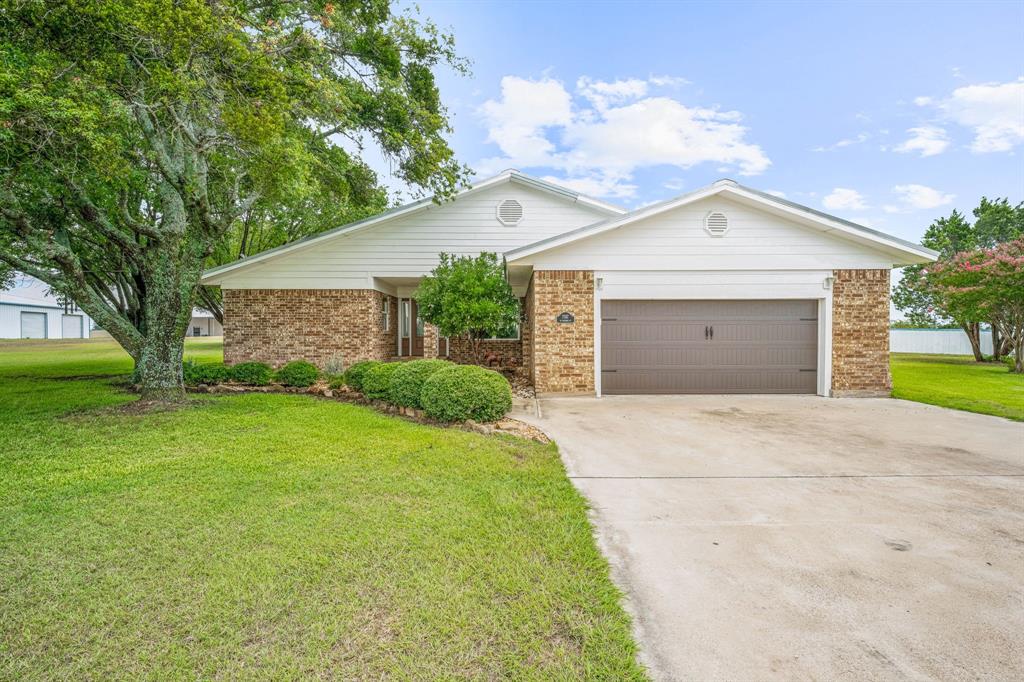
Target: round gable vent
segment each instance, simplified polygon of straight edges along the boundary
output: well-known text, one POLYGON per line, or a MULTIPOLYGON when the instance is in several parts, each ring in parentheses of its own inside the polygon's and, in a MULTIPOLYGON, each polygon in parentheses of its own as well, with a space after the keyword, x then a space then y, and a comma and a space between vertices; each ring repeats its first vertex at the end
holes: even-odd
POLYGON ((722 236, 729 230, 728 219, 724 213, 718 212, 709 212, 705 218, 704 225, 707 232, 713 236, 722 236))
POLYGON ((524 213, 523 207, 521 203, 513 199, 506 199, 498 204, 496 212, 497 218, 502 224, 510 226, 516 225, 522 220, 524 213))

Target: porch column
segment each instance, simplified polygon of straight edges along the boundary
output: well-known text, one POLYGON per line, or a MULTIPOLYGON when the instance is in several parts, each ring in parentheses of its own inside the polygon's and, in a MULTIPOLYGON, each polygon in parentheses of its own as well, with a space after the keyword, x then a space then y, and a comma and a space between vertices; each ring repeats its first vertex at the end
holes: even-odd
POLYGON ((437 327, 431 323, 424 322, 424 358, 433 359, 438 357, 438 349, 439 333, 437 327))

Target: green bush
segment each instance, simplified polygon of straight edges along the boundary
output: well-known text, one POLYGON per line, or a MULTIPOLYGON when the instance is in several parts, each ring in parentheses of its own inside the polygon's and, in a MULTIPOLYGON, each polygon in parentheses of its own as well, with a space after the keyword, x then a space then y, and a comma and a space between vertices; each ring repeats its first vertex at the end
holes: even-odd
POLYGON ((245 362, 234 365, 230 368, 231 378, 235 381, 244 384, 254 386, 264 386, 270 383, 273 377, 273 370, 268 364, 260 362, 245 362))
POLYGON ((347 384, 343 375, 336 375, 329 377, 329 388, 333 390, 337 390, 341 388, 347 384))
POLYGON ((229 368, 222 364, 218 363, 196 363, 194 360, 190 359, 183 363, 183 380, 186 385, 193 386, 201 384, 215 384, 227 381, 231 377, 229 368))
POLYGON ((276 376, 277 381, 284 385, 294 387, 307 387, 313 385, 320 376, 320 371, 316 366, 306 361, 298 360, 287 363, 277 371, 276 376))
POLYGON ((421 395, 421 403, 428 416, 443 422, 460 421, 471 419, 479 421, 495 421, 508 413, 512 405, 511 387, 505 377, 495 371, 472 365, 455 365, 435 371, 424 383, 421 395))
POLYGON ((345 372, 344 377, 345 383, 357 391, 363 392, 363 379, 366 373, 375 366, 382 364, 380 361, 369 360, 355 363, 345 372))
POLYGON ((362 391, 365 396, 370 399, 381 400, 389 400, 390 382, 392 375, 398 368, 401 363, 379 363, 371 368, 363 375, 362 382, 362 391))
POLYGON ((400 362, 390 377, 389 398, 390 402, 405 407, 422 408, 420 398, 424 382, 434 373, 444 368, 452 366, 449 361, 434 359, 400 362))

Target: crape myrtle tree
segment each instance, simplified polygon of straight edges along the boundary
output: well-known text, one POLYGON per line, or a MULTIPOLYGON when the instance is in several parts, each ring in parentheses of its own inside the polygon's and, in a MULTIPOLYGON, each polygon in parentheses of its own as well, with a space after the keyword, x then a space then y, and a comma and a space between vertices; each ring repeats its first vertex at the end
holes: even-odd
POLYGON ((1024 239, 1018 239, 986 249, 979 249, 956 254, 953 258, 930 265, 927 269, 929 279, 951 315, 966 319, 984 319, 992 321, 993 326, 1008 343, 1014 354, 1014 373, 1024 373, 1024 239))
POLYGON ((519 303, 505 277, 503 262, 493 253, 485 252, 476 257, 440 253, 440 263, 419 285, 414 295, 420 316, 426 321, 437 326, 442 336, 467 338, 474 360, 478 363, 482 362, 481 341, 495 335, 505 336, 519 321, 519 303))
MULTIPOLYGON (((433 75, 440 65, 464 71, 450 37, 407 13, 395 14, 387 0, 334 1, 296 0, 0 0, 0 263, 38 278, 74 302, 117 340, 135 361, 135 380, 146 400, 183 399, 181 376, 183 340, 205 263, 225 245, 250 253, 249 237, 242 237, 247 217, 266 227, 283 216, 299 223, 322 210, 325 189, 341 202, 340 216, 380 205, 380 190, 358 153, 364 139, 376 142, 400 180, 444 198, 466 177, 443 136, 450 130, 433 75)), ((321 228, 338 216, 325 214, 315 227, 321 228)))
MULTIPOLYGON (((1005 198, 992 201, 983 196, 978 207, 973 210, 976 221, 974 227, 978 237, 978 247, 990 249, 1011 241, 1024 237, 1024 201, 1014 206, 1005 198)), ((992 325, 993 354, 996 361, 1012 349, 1012 342, 1002 334, 1001 325, 995 320, 987 320, 992 325)))
MULTIPOLYGON (((948 218, 939 218, 930 225, 922 239, 922 244, 939 252, 940 262, 948 262, 961 253, 995 246, 1021 237, 1024 233, 1024 204, 1012 205, 1005 199, 991 200, 983 197, 973 213, 975 220, 973 224, 959 211, 954 210, 948 218)), ((936 326, 951 321, 964 330, 970 342, 975 360, 985 361, 981 348, 981 322, 987 322, 993 326, 994 353, 997 359, 1009 348, 1009 342, 1001 337, 1000 329, 994 320, 976 317, 964 318, 965 308, 959 308, 955 311, 949 307, 943 295, 944 291, 936 288, 934 280, 929 274, 933 269, 923 265, 904 267, 901 281, 893 290, 893 303, 907 315, 908 321, 918 326, 936 326)))

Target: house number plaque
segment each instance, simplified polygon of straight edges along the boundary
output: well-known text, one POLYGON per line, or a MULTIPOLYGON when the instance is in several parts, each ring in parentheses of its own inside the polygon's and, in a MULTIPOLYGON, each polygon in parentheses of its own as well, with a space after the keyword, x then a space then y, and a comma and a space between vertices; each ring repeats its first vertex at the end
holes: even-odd
POLYGON ((574 322, 575 318, 573 314, 568 312, 563 312, 557 316, 556 321, 559 323, 569 324, 574 322))

